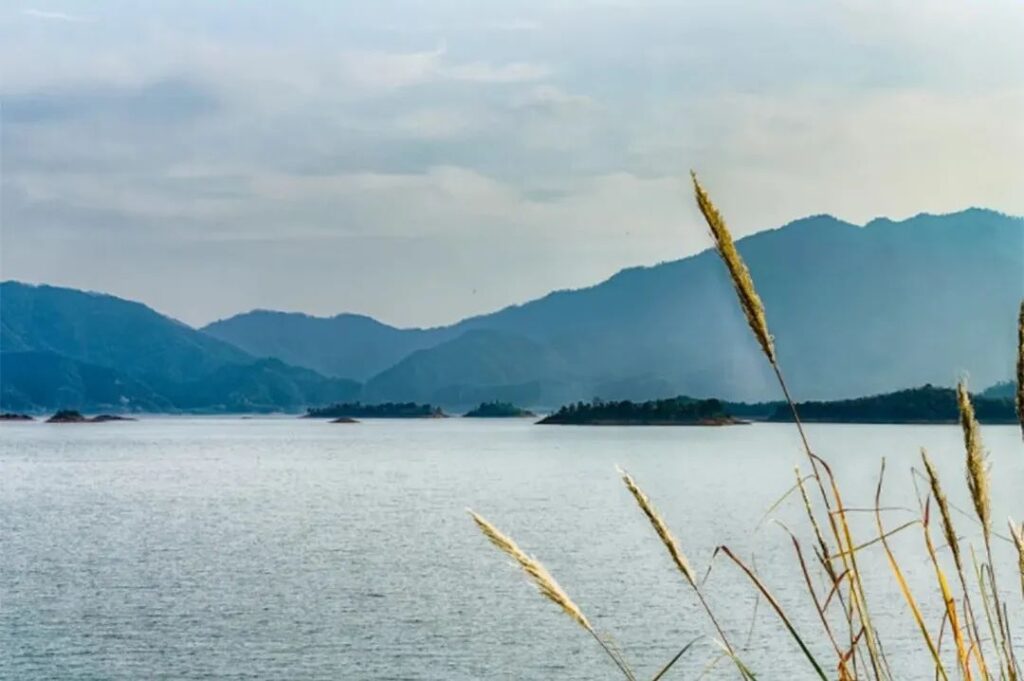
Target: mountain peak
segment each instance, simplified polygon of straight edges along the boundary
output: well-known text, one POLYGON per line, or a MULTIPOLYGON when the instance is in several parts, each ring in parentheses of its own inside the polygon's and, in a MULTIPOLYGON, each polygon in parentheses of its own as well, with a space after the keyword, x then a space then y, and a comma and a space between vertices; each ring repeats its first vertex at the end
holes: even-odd
POLYGON ((990 221, 994 220, 999 221, 1010 219, 1024 220, 1024 218, 1012 216, 996 210, 980 207, 969 207, 963 210, 946 213, 938 213, 922 212, 901 220, 896 220, 886 217, 876 217, 864 225, 865 228, 876 229, 911 223, 932 223, 964 219, 990 221))

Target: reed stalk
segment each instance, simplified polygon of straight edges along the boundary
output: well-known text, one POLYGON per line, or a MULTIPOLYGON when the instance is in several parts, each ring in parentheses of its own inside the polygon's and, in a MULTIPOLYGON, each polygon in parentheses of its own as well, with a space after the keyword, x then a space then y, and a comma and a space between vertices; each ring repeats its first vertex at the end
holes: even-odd
MULTIPOLYGON (((973 652, 975 660, 983 679, 990 679, 990 674, 981 647, 981 641, 966 579, 959 540, 951 518, 949 503, 939 479, 938 473, 923 447, 921 453, 932 496, 939 509, 944 539, 951 552, 962 593, 969 641, 969 649, 973 652)), ((930 556, 937 571, 940 571, 928 531, 926 518, 925 534, 930 556)))
MULTIPOLYGON (((958 382, 956 396, 965 452, 965 477, 974 513, 982 528, 985 562, 980 563, 971 542, 962 542, 952 520, 952 509, 931 459, 922 448, 921 456, 929 489, 923 499, 919 489, 920 518, 886 531, 881 507, 884 460, 876 489, 873 508, 846 507, 836 478, 829 464, 813 451, 782 371, 761 298, 723 218, 696 176, 692 174, 696 201, 730 277, 745 320, 772 369, 790 411, 808 461, 826 513, 831 539, 824 531, 798 469, 796 474, 803 507, 814 533, 814 551, 827 582, 819 593, 797 536, 784 527, 792 540, 806 587, 837 660, 835 671, 839 681, 889 681, 894 678, 868 608, 867 592, 857 560, 862 550, 879 542, 897 584, 932 659, 936 679, 949 680, 941 655, 943 641, 952 638, 956 651, 957 672, 963 681, 1020 681, 1021 677, 1011 634, 1009 610, 997 586, 992 547, 992 507, 989 462, 966 382, 958 382), (944 606, 935 639, 887 538, 919 522, 922 526, 925 547, 944 606), (942 536, 951 554, 958 580, 952 585, 942 567, 931 533, 932 500, 938 510, 942 536), (860 511, 873 512, 879 536, 860 544, 855 543, 848 515, 860 511), (841 643, 830 621, 833 599, 845 620, 850 639, 841 643), (989 636, 982 638, 973 603, 979 595, 989 636), (965 554, 969 548, 975 588, 968 581, 965 554)), ((590 622, 539 561, 523 552, 516 543, 472 510, 471 517, 490 542, 516 562, 542 594, 591 635, 629 681, 637 678, 616 648, 596 633, 590 622)), ((725 652, 704 671, 728 656, 746 681, 753 681, 754 673, 742 662, 706 598, 702 585, 679 543, 647 495, 629 474, 619 469, 621 478, 685 581, 693 589, 725 652)), ((828 677, 783 607, 756 572, 723 544, 716 548, 741 569, 772 608, 799 647, 819 679, 828 677)), ((1024 438, 1024 300, 1018 318, 1016 408, 1024 438)), ((1017 568, 1024 597, 1024 527, 1009 521, 1010 536, 1017 553, 1017 568)), ((656 674, 655 681, 660 680, 695 642, 691 641, 656 674)), ((782 499, 764 515, 770 515, 782 499)))
MULTIPOLYGON (((730 275, 741 309, 754 336, 771 366, 791 412, 805 452, 810 462, 828 518, 830 527, 846 569, 850 575, 850 601, 851 615, 856 614, 863 630, 870 663, 876 679, 882 679, 884 663, 875 632, 868 613, 866 597, 852 551, 855 546, 835 479, 829 470, 832 498, 838 512, 833 516, 833 507, 821 476, 821 468, 828 470, 827 466, 812 450, 797 409, 784 377, 776 354, 773 335, 769 332, 765 309, 749 271, 737 248, 724 219, 697 178, 696 172, 690 171, 697 204, 709 228, 717 250, 730 275)), ((812 524, 816 523, 812 509, 807 507, 812 524)))
POLYGON ((620 468, 618 471, 625 485, 646 517, 669 554, 675 566, 696 594, 701 605, 719 636, 728 654, 736 664, 742 676, 750 678, 749 672, 738 656, 728 637, 720 625, 704 595, 689 561, 679 546, 678 542, 648 497, 629 474, 620 468))
MULTIPOLYGON (((991 505, 989 467, 981 436, 980 429, 965 381, 961 379, 957 386, 957 399, 966 453, 967 484, 977 516, 982 526, 984 544, 989 571, 989 581, 999 636, 998 640, 1000 653, 1009 681, 1018 681, 1012 663, 1011 638, 1003 615, 991 548, 991 505)), ((984 588, 981 595, 986 598, 984 588)))
POLYGON ((876 523, 884 550, 901 592, 915 620, 932 657, 935 665, 936 674, 941 678, 948 681, 948 676, 942 664, 938 649, 929 632, 923 616, 898 563, 888 543, 882 521, 880 509, 881 505, 880 501, 885 470, 885 461, 883 458, 875 498, 875 513, 876 523))
POLYGON ((1018 330, 1017 356, 1016 369, 1015 404, 1022 435, 1022 439, 1024 439, 1024 301, 1022 299, 1019 312, 1017 332, 1018 330))
POLYGON ((1008 523, 1011 536, 1018 555, 1018 570, 1020 574, 1022 595, 1024 598, 1024 523, 1019 527, 1015 525, 1012 519, 1008 519, 1008 523))

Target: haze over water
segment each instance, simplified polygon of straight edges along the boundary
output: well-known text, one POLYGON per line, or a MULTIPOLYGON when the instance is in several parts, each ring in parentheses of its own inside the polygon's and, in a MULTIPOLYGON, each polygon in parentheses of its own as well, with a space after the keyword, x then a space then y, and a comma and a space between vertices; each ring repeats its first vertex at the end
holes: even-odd
MULTIPOLYGON (((371 421, 352 426, 293 419, 150 418, 134 423, 75 426, 3 423, 0 459, 0 678, 9 679, 570 679, 614 678, 616 672, 586 635, 533 589, 477 532, 464 511, 467 506, 483 514, 544 562, 601 632, 613 634, 643 676, 649 677, 685 643, 710 631, 681 579, 615 474, 615 463, 630 469, 655 502, 701 574, 718 543, 754 559, 761 574, 816 647, 826 644, 795 566, 789 537, 772 521, 753 531, 765 512, 793 483, 793 465, 806 467, 793 428, 782 423, 725 428, 629 428, 535 427, 524 421, 371 421)), ((811 440, 833 466, 850 507, 871 506, 881 457, 889 459, 883 505, 916 507, 909 471, 924 444, 935 459, 953 503, 967 510, 961 435, 955 426, 817 426, 810 427, 811 440)), ((880 553, 868 557, 868 596, 898 679, 931 679, 933 672, 880 553)), ((760 604, 747 660, 765 678, 809 678, 810 671, 765 604, 760 604)), ((1022 515, 1015 487, 1024 474, 1019 432, 1009 426, 982 430, 992 454, 994 519, 1022 515)), ((743 642, 753 619, 754 591, 732 566, 717 560, 706 589, 732 638, 743 642)), ((892 538, 921 602, 934 603, 932 568, 920 560, 921 533, 916 527, 892 538)), ((704 637, 668 678, 692 678, 716 655, 716 647, 704 637)), ((798 506, 789 501, 772 514, 802 537, 811 536, 798 506)), ((1009 572, 1003 580, 1015 623, 1023 620, 1009 572)), ((858 515, 858 540, 874 537, 873 515, 858 515)), ((909 512, 891 511, 884 516, 889 530, 912 517, 909 512)), ((733 678, 732 670, 720 665, 711 678, 733 678)), ((973 525, 957 516, 965 535, 973 525)))

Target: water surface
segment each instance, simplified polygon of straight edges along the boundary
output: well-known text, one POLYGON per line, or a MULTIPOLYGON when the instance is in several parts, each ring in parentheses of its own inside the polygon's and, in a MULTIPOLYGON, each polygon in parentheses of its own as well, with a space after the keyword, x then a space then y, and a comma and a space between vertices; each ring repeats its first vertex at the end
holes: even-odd
MULTIPOLYGON (((783 504, 757 529, 759 519, 794 482, 794 465, 807 467, 792 426, 781 423, 723 428, 540 427, 521 420, 370 421, 350 426, 295 419, 151 418, 132 423, 74 425, 0 424, 0 678, 13 679, 614 679, 615 672, 590 638, 529 587, 515 568, 480 537, 464 511, 469 506, 488 517, 544 562, 602 632, 611 633, 646 678, 688 641, 711 632, 687 589, 614 472, 616 463, 630 469, 658 506, 698 570, 704 572, 716 546, 724 543, 754 562, 824 660, 832 660, 779 520, 806 538, 810 529, 796 502, 783 504)), ((926 445, 939 465, 953 502, 966 509, 960 433, 955 427, 815 425, 809 428, 813 444, 832 463, 850 506, 872 505, 882 456, 889 461, 883 505, 916 506, 909 470, 926 445)), ((705 588, 733 641, 746 644, 744 656, 764 679, 812 678, 798 651, 763 602, 755 611, 754 591, 734 567, 717 559, 705 588)), ((898 679, 931 679, 933 672, 877 546, 864 552, 871 605, 898 679)), ((994 467, 995 519, 1024 516, 1024 448, 1014 427, 985 428, 994 467)), ((921 560, 922 536, 917 528, 893 538, 921 601, 935 601, 929 563, 921 560)), ((707 636, 696 644, 668 678, 693 678, 717 653, 707 636)), ((1007 552, 1003 587, 1019 621, 1024 621, 1007 552)), ((856 530, 865 541, 874 534, 873 515, 860 513, 856 530)), ((885 516, 893 528, 912 516, 896 509, 885 516)), ((735 678, 724 664, 710 678, 735 678)))

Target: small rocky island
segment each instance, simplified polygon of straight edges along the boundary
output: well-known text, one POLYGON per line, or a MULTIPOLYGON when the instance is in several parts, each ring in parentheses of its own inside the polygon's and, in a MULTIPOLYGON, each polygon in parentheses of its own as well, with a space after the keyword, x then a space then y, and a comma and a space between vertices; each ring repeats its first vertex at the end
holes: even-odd
POLYGON ((34 421, 34 418, 27 414, 3 412, 5 413, 0 413, 0 422, 17 422, 34 421))
POLYGON ((513 418, 517 417, 530 418, 535 418, 536 414, 528 410, 520 408, 513 404, 508 402, 493 401, 482 403, 474 409, 464 414, 464 417, 471 418, 513 418))
POLYGON ((59 410, 45 422, 50 423, 60 424, 67 423, 100 423, 122 421, 134 421, 134 418, 116 415, 106 414, 102 414, 91 417, 87 417, 75 410, 59 410))
POLYGON ((363 404, 359 402, 337 404, 316 408, 309 408, 304 418, 356 419, 361 418, 443 418, 447 416, 440 408, 429 404, 403 403, 363 404))
POLYGON ((627 425, 631 426, 670 425, 690 425, 715 426, 744 424, 745 422, 727 413, 722 402, 716 399, 701 400, 683 397, 635 403, 631 401, 607 402, 599 400, 589 403, 582 402, 563 406, 556 412, 538 422, 542 424, 575 425, 627 425))

